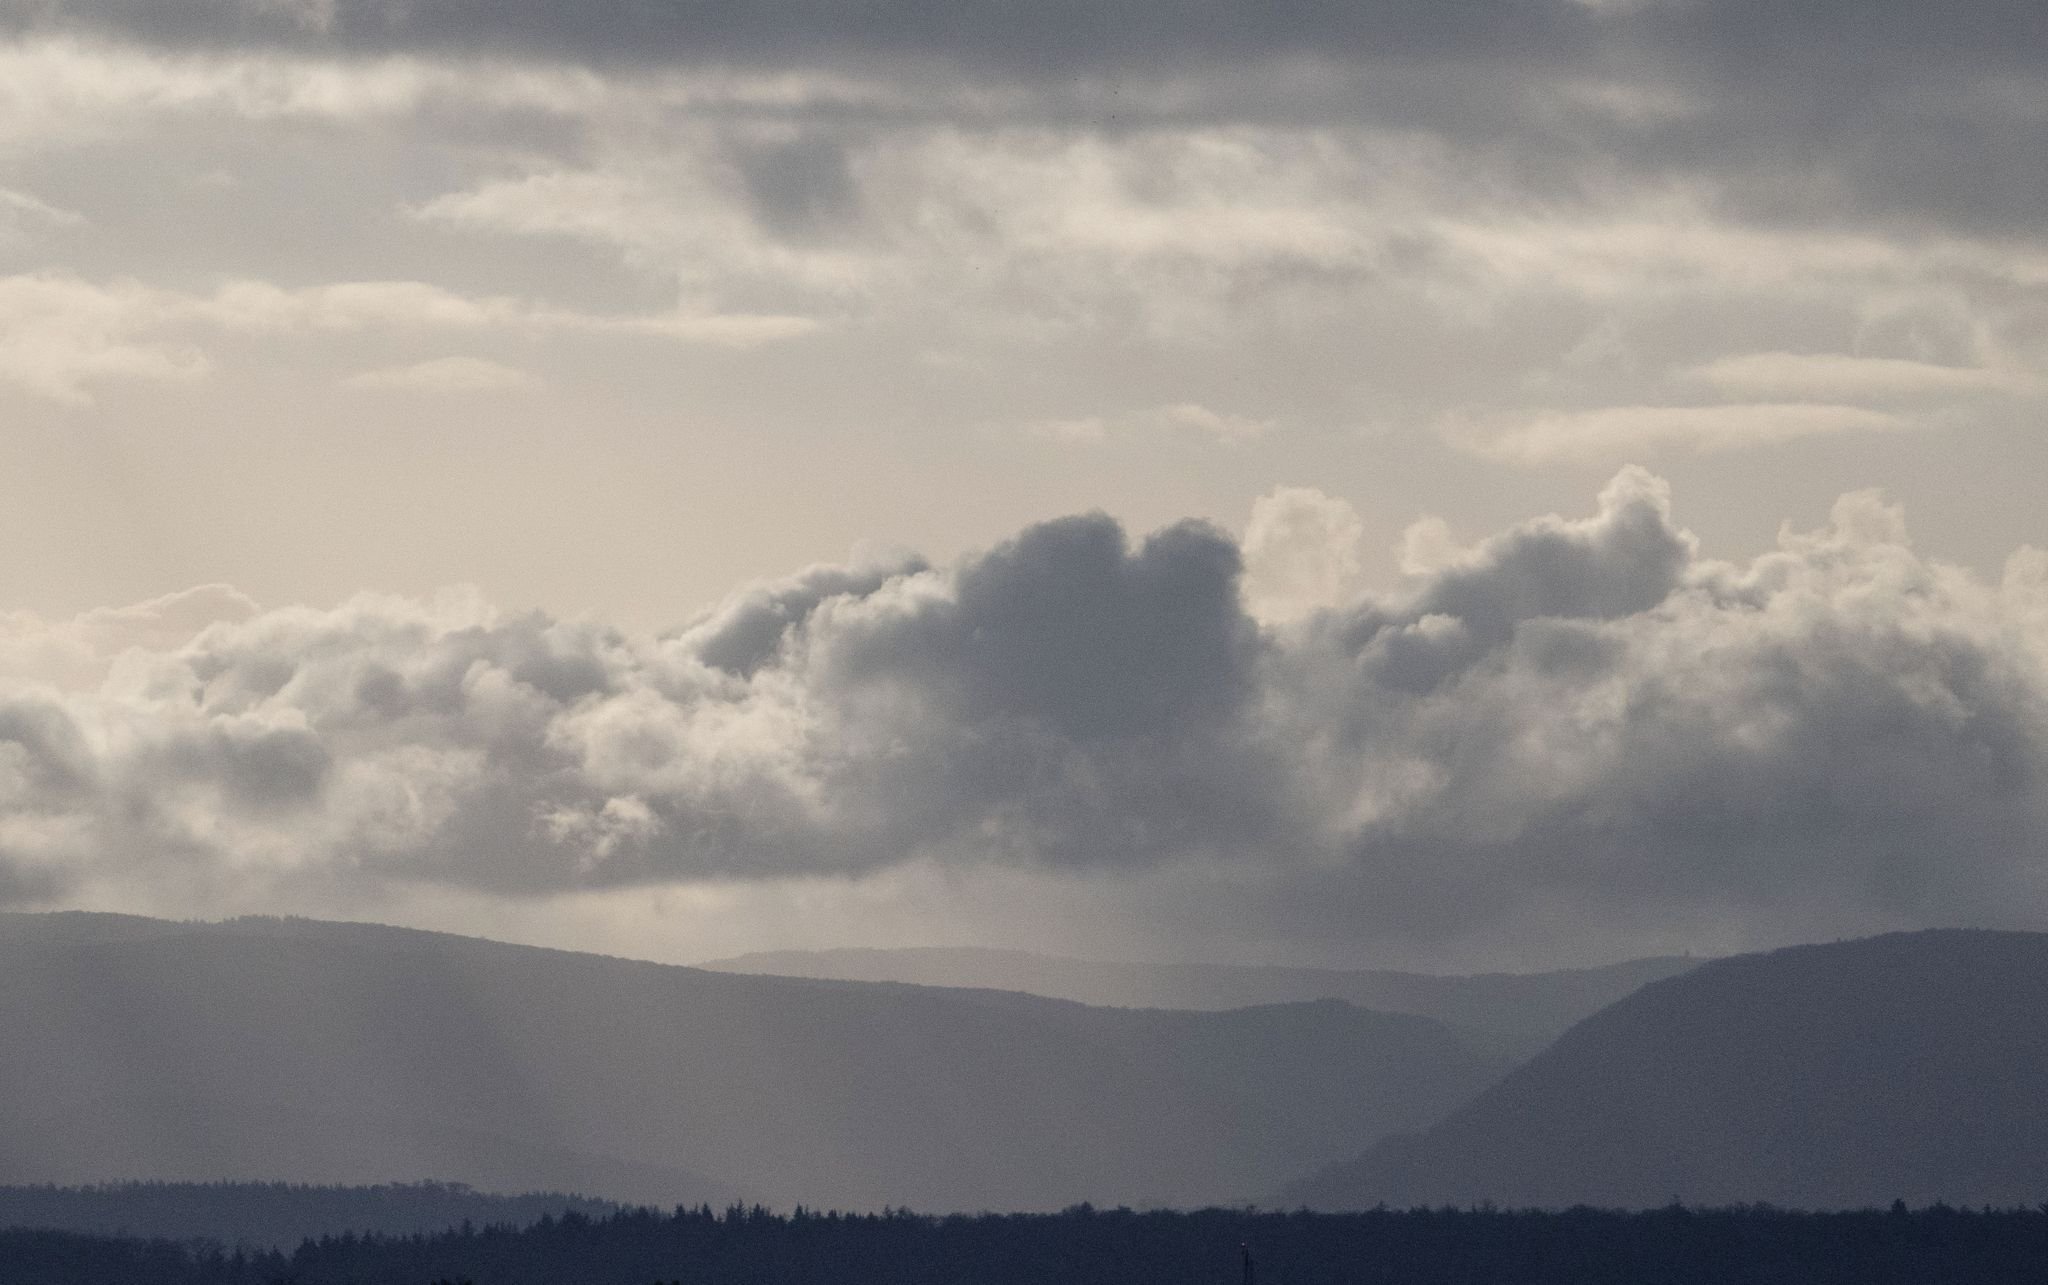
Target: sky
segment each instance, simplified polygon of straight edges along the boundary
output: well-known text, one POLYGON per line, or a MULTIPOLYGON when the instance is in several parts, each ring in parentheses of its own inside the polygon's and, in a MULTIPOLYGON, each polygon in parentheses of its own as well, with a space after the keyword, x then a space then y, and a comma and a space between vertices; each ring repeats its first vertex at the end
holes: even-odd
POLYGON ((363 917, 679 961, 784 946, 986 943, 1092 955, 1456 968, 1543 966, 1959 923, 2048 928, 2048 554, 2048 15, 2030 1, 1549 0, 1048 1, 936 0, 0 0, 0 906, 363 917))

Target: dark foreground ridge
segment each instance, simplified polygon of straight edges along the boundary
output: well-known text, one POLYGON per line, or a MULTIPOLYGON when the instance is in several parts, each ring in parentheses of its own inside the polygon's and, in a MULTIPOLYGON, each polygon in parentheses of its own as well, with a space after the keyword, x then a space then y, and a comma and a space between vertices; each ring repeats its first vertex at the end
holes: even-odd
POLYGON ((441 1280, 487 1285, 648 1285, 652 1282, 735 1282, 747 1285, 848 1285, 971 1282, 983 1285, 1235 1285, 1241 1245, 1252 1250, 1263 1285, 1596 1285, 1600 1283, 1871 1285, 2037 1281, 2048 1256, 2048 1208, 1973 1212, 1940 1205, 1913 1212, 1898 1204, 1888 1211, 1799 1213, 1758 1206, 1696 1211, 1677 1206, 1648 1212, 1373 1211, 1342 1215, 1211 1210, 1190 1213, 1075 1210, 1053 1215, 771 1214, 761 1209, 632 1211, 596 1220, 573 1214, 522 1230, 485 1229, 403 1238, 332 1238, 304 1244, 295 1253, 242 1256, 202 1247, 51 1232, 0 1232, 0 1277, 13 1285, 428 1285, 441 1280))

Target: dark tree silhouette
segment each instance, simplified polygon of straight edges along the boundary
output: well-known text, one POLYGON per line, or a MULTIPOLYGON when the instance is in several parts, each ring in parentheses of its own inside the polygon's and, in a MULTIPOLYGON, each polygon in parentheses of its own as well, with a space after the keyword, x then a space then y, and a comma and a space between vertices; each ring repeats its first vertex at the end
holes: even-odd
POLYGON ((1992 1285, 2037 1280, 2048 1257, 2048 1208, 1970 1211, 1943 1206, 1809 1214, 1760 1206, 1701 1210, 1675 1205, 1647 1212, 1420 1209, 1335 1215, 1241 1210, 1142 1212, 1076 1207, 1056 1215, 921 1216, 907 1212, 774 1214, 759 1206, 548 1217, 528 1228, 480 1227, 398 1237, 344 1235, 308 1240, 291 1253, 228 1253, 214 1246, 36 1231, 0 1232, 0 1279, 15 1285, 609 1285, 1032 1285, 1222 1285, 1251 1269, 1249 1245, 1258 1244, 1257 1274, 1269 1285, 1925 1285, 1992 1285))

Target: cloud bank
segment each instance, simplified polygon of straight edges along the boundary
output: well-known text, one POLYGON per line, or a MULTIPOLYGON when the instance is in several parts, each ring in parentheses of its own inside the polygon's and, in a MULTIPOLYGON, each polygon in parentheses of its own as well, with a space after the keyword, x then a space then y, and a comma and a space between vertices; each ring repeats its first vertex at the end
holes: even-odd
POLYGON ((0 277, 0 389, 73 406, 155 383, 200 398, 276 361, 356 333, 391 350, 348 360, 353 370, 396 370, 446 355, 427 329, 460 327, 505 346, 474 356, 528 371, 513 345, 542 331, 590 345, 539 376, 560 389, 653 336, 709 347, 725 360, 801 337, 814 380, 878 355, 947 398, 930 423, 989 422, 1061 441, 1197 438, 1232 447, 1359 424, 1491 424, 1483 439, 1442 432, 1486 461, 1538 471, 1733 450, 1894 448, 1899 429, 2017 431, 2048 390, 2048 168, 2042 150, 2048 40, 2034 6, 1999 0, 1925 6, 1485 0, 1470 5, 1188 2, 679 4, 324 0, 0 0, 0 227, 19 249, 0 277), (141 201, 101 174, 166 149, 227 185, 191 200, 195 243, 168 255, 128 215, 141 201), (325 320, 355 290, 433 290, 340 328, 325 320), (222 283, 289 301, 260 331, 230 321, 222 283), (295 195, 335 171, 365 176, 329 197, 307 239, 295 195), (322 251, 250 258, 278 239, 322 251))
POLYGON ((1359 596, 1348 584, 1356 531, 1337 502, 1290 490, 1261 507, 1251 543, 1289 598, 1263 622, 1246 612, 1240 545, 1225 531, 1188 522, 1135 539, 1102 515, 1050 521, 948 566, 911 561, 828 567, 745 589, 684 628, 657 636, 493 608, 469 594, 263 610, 221 587, 57 624, 18 614, 0 620, 0 898, 58 905, 86 890, 263 886, 285 899, 341 889, 428 887, 528 900, 593 889, 879 876, 905 868, 1000 872, 1159 895, 1162 912, 1236 917, 1314 939, 1435 943, 1727 926, 1796 937, 1893 923, 2048 922, 2048 554, 2020 551, 1996 583, 1915 552, 1898 513, 1870 494, 1845 497, 1829 523, 1743 565, 1703 557, 1656 477, 1633 468, 1614 478, 1590 517, 1533 519, 1468 548, 1439 548, 1400 593, 1359 596), (1342 546, 1321 557, 1300 547, 1321 533, 1342 546))

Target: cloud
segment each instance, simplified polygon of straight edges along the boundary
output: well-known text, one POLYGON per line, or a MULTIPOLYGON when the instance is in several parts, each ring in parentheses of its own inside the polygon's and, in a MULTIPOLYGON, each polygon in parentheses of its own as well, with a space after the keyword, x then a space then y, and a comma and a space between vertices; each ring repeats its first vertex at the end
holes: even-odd
MULTIPOLYGON (((1051 347, 1064 337, 1139 335, 1151 347, 1299 349, 1301 336, 1345 330, 1451 345, 1550 309, 1573 325, 1613 321, 1672 350, 1643 353, 1654 367, 1685 371, 1715 356, 1689 329, 1741 314, 1741 347, 1852 346, 1873 312, 1930 341, 1926 361, 2039 376, 2045 257, 2034 202, 2026 74, 1961 57, 1919 65, 1889 58, 1848 114, 1830 108, 1842 83, 1776 66, 1768 93, 1742 80, 1769 67, 1711 56, 1735 31, 1669 6, 1509 5, 1495 20, 1556 31, 1557 40, 1515 45, 1461 19, 1306 5, 1299 30, 1330 29, 1307 53, 1296 36, 1213 8, 1143 5, 1115 25, 1172 27, 1184 60, 1116 40, 1089 43, 1092 65, 1034 60, 1014 29, 1041 20, 975 3, 934 26, 871 27, 844 41, 794 39, 781 12, 743 5, 715 21, 687 8, 565 20, 537 9, 516 25, 479 32, 467 8, 339 3, 317 23, 304 5, 194 4, 169 8, 83 1, 41 7, 0 50, 0 151, 156 145, 213 130, 262 146, 313 124, 327 141, 387 130, 409 157, 404 188, 367 190, 328 223, 381 261, 393 239, 471 235, 521 299, 561 278, 518 267, 599 247, 687 299, 670 332, 699 343, 760 344, 839 321, 937 344, 1051 347), (502 255, 506 236, 538 239, 532 257, 502 255), (1987 338, 1986 351, 1954 351, 1956 334, 1987 338), (1776 101, 1823 85, 1813 103, 1776 101)), ((1443 383, 1434 362, 1403 360, 1383 338, 1358 377, 1367 386, 1443 383)), ((1831 63, 1837 43, 1780 14, 1807 57, 1831 63)), ((1918 23, 1888 8, 1870 23, 1900 33, 1918 23)), ((241 246, 224 244, 222 275, 244 275, 241 246)), ((1786 392, 1737 395, 1761 405, 1811 396, 1786 392)), ((265 210, 260 181, 233 217, 265 210)))
POLYGON ((1244 593, 1248 611, 1262 621, 1284 621, 1344 603, 1357 595, 1361 580, 1363 523, 1351 504, 1311 487, 1276 487, 1254 503, 1242 542, 1245 565, 1244 593))
POLYGON ((1623 406, 1584 411, 1543 413, 1505 432, 1488 433, 1460 424, 1450 429, 1451 440, 1477 453, 1516 464, 1536 465, 1562 460, 1609 461, 1670 447, 1709 452, 1758 448, 1810 437, 1910 428, 1911 422, 1891 413, 1857 406, 1789 401, 1785 403, 1739 403, 1705 406, 1623 406))
POLYGON ((647 314, 602 314, 563 309, 507 296, 468 296, 419 281, 361 281, 286 289, 264 281, 240 280, 224 284, 209 297, 177 300, 173 305, 193 317, 230 330, 253 332, 325 331, 350 332, 376 328, 479 330, 495 329, 532 334, 562 332, 649 337, 741 347, 799 336, 817 328, 809 318, 685 311, 647 314))
POLYGON ((130 650, 140 655, 177 650, 213 623, 247 620, 260 613, 257 604, 229 585, 204 585, 123 608, 98 608, 66 621, 50 621, 30 612, 0 613, 0 682, 45 683, 71 690, 97 689, 114 663, 130 650))
POLYGON ((572 16, 541 0, 499 5, 488 22, 454 0, 427 0, 395 9, 372 0, 323 0, 316 4, 247 0, 45 0, 9 14, 14 30, 114 31, 176 46, 247 45, 368 51, 453 49, 554 56, 627 64, 657 61, 748 64, 834 55, 849 59, 903 56, 946 57, 980 68, 1043 71, 1062 61, 1087 66, 1118 63, 1171 64, 1191 56, 1212 59, 1384 50, 1410 57, 1497 53, 1518 48, 1552 51, 1593 24, 1573 6, 1519 6, 1487 0, 1469 14, 1447 15, 1421 4, 1364 9, 1316 0, 1290 3, 1271 14, 1249 15, 1227 4, 1138 4, 1115 17, 1079 0, 1061 0, 1026 12, 981 2, 949 10, 926 0, 885 0, 853 9, 830 3, 733 5, 716 13, 598 0, 572 16))
POLYGON ((742 178, 713 141, 699 136, 679 139, 661 155, 635 159, 630 175, 616 170, 548 171, 488 182, 472 190, 444 194, 416 208, 414 216, 428 223, 492 233, 570 238, 616 249, 630 263, 697 284, 725 285, 734 280, 764 280, 832 292, 860 284, 870 273, 862 258, 834 248, 790 244, 757 221, 742 178))
MULTIPOLYGON (((1844 498, 1827 524, 1742 565, 1708 560, 1674 519, 1668 486, 1634 468, 1617 476, 1591 516, 1538 518, 1461 549, 1442 547, 1398 594, 1347 594, 1267 628, 1242 606, 1245 559, 1262 581, 1314 543, 1347 548, 1343 506, 1305 490, 1267 497, 1244 548, 1214 528, 1184 523, 1135 541, 1101 515, 1051 521, 946 567, 905 560, 812 571, 745 591, 678 631, 653 636, 492 608, 470 594, 259 611, 223 590, 61 624, 11 617, 0 711, 0 871, 48 901, 83 888, 268 890, 281 901, 400 886, 525 898, 635 886, 709 887, 951 871, 1094 889, 1075 896, 1146 930, 1435 952, 1491 941, 1554 959, 1584 943, 1722 944, 1937 922, 2048 923, 2048 556, 2023 550, 1997 583, 1917 554, 1896 511, 1868 494, 1844 498)), ((1309 577, 1319 598, 1333 588, 1328 564, 1309 577)))
MULTIPOLYGON (((1434 336, 1444 352, 1473 333, 1513 332, 1536 315, 1626 328, 1632 340, 1668 349, 1643 356, 1680 372, 1702 364, 1701 339, 1714 327, 1793 326, 1844 344, 1897 330, 1946 360, 2038 379, 2048 260, 2033 243, 1948 230, 1907 234, 1839 218, 1748 217, 1724 198, 1717 180, 1598 172, 1545 189, 1502 157, 1498 139, 1375 117, 1245 121, 1167 112, 1144 128, 1092 129, 1092 109, 1016 106, 1025 123, 991 117, 989 106, 936 89, 925 103, 731 115, 616 106, 586 120, 604 146, 479 180, 410 207, 427 227, 604 248, 630 268, 698 294, 772 311, 921 326, 941 344, 982 340, 1046 349, 1064 336, 1111 335, 1163 348, 1223 349, 1260 341, 1286 351, 1335 328, 1357 327, 1390 349, 1434 336), (662 126, 615 125, 653 113, 662 126)), ((1363 353, 1372 384, 1444 383, 1436 361, 1363 353)), ((1107 436, 1126 415, 1084 413, 1055 421, 1069 436, 1107 436)), ((1791 391, 1733 397, 1765 406, 1811 397, 1791 391)), ((1591 368, 1561 351, 1554 363, 1583 380, 1591 368)))
POLYGON ((2018 370, 1944 365, 1908 359, 1854 356, 1843 354, 1803 354, 1771 352, 1724 357, 1683 372, 1686 378, 1704 382, 1737 395, 1806 397, 1833 401, 1891 400, 1988 394, 2025 395, 2042 392, 2044 384, 2038 375, 2018 370))
POLYGON ((665 74, 602 76, 562 63, 430 58, 401 52, 370 58, 333 51, 293 53, 255 46, 167 51, 125 41, 80 38, 72 33, 0 41, 0 154, 45 152, 118 137, 167 123, 371 125, 424 116, 576 118, 640 113, 743 110, 782 114, 818 109, 901 109, 912 101, 882 78, 815 72, 746 72, 708 67, 685 76, 665 74))
MULTIPOLYGON (((1456 7, 1296 0, 1250 12, 1217 0, 1133 0, 1112 9, 1073 0, 1017 8, 986 0, 777 5, 754 0, 715 9, 602 0, 568 9, 540 0, 491 6, 432 0, 396 6, 374 0, 29 0, 0 9, 0 30, 24 44, 142 45, 184 70, 210 56, 410 64, 380 97, 398 102, 450 63, 575 69, 548 91, 573 100, 594 80, 658 74, 821 75, 898 87, 894 98, 964 114, 1085 116, 1098 122, 1163 117, 1355 124, 1368 118, 1474 141, 1493 139, 1570 186, 1621 169, 1639 177, 1710 174, 1733 202, 1759 212, 1883 216, 2001 229, 2035 227, 2044 187, 2034 149, 2043 53, 2039 26, 2024 0, 1965 0, 1931 21, 1911 0, 1805 6, 1799 13, 1742 0, 1689 4, 1477 1, 1456 7)), ((239 93, 255 104, 321 106, 338 96, 261 76, 243 76, 239 93)))
MULTIPOLYGON (((749 130, 698 120, 585 160, 487 180, 418 204, 411 213, 425 225, 491 236, 535 237, 604 247, 633 269, 678 282, 691 295, 783 301, 823 316, 912 316, 939 310, 944 334, 992 328, 1009 336, 1136 328, 1156 338, 1220 342, 1236 328, 1290 311, 1295 295, 1331 300, 1373 275, 1387 239, 1410 230, 1351 190, 1349 184, 1372 161, 1403 164, 1401 142, 1238 128, 1166 128, 1142 135, 1103 137, 1064 129, 958 128, 940 115, 887 129, 844 130, 825 120, 765 120, 749 130)), ((1255 429, 1255 417, 1212 417, 1197 407, 1162 407, 1148 414, 1216 432, 1255 429)))
POLYGON ((1947 66, 1979 59, 1996 71, 2023 65, 2039 44, 2038 25, 2018 0, 1977 0, 1943 21, 1932 21, 1907 0, 1860 7, 1855 39, 1840 40, 1840 5, 1795 15, 1741 0, 1699 5, 1476 2, 1453 11, 1419 2, 1358 7, 1324 0, 1291 0, 1254 13, 1217 0, 1188 3, 1141 0, 1110 12, 1081 0, 1060 0, 1024 9, 977 0, 949 6, 930 0, 879 0, 853 7, 816 0, 793 7, 756 0, 712 10, 595 0, 571 13, 543 0, 499 4, 486 16, 457 0, 418 0, 398 8, 375 0, 39 0, 8 11, 13 30, 111 32, 179 48, 242 46, 345 51, 452 51, 564 58, 607 65, 672 62, 720 65, 820 61, 946 60, 981 73, 1054 77, 1077 69, 1181 67, 1317 57, 1426 65, 1460 60, 1594 68, 1616 53, 1691 54, 1679 63, 1686 72, 1742 83, 1791 81, 1797 72, 1842 90, 1846 68, 1867 67, 1862 89, 1912 74, 1921 64, 1947 66))
POLYGON ((1234 545, 1194 525, 1161 532, 1133 548, 1107 518, 1048 523, 956 570, 822 571, 780 588, 749 593, 672 637, 635 639, 595 625, 498 615, 469 597, 427 604, 364 598, 327 612, 293 608, 211 627, 182 648, 126 659, 98 693, 69 698, 32 683, 0 696, 0 736, 17 767, 9 809, 91 831, 113 848, 190 855, 154 873, 287 880, 343 873, 535 892, 610 883, 862 871, 961 845, 1010 858, 1084 867, 1215 845, 1257 823, 1256 779, 1230 747, 1236 702, 1246 696, 1257 635, 1236 609, 1234 545))
POLYGON ((1033 433, 1062 442, 1084 445, 1100 445, 1116 439, 1134 437, 1178 437, 1225 445, 1242 445, 1273 432, 1273 421, 1219 412, 1195 403, 1172 403, 1118 416, 1096 416, 1042 421, 1031 426, 1033 433))
POLYGON ((542 381, 531 373, 485 359, 461 356, 450 356, 405 365, 365 370, 349 377, 343 382, 349 387, 436 393, 481 393, 529 390, 541 386, 542 381))
MULTIPOLYGON (((0 277, 0 381, 55 401, 89 404, 91 385, 109 380, 194 381, 212 372, 212 360, 189 336, 198 330, 270 336, 388 332, 499 332, 534 337, 563 333, 652 339, 740 348, 806 335, 817 324, 804 317, 684 311, 647 314, 604 314, 562 309, 507 296, 467 296, 419 281, 367 281, 289 288, 258 280, 231 281, 206 294, 175 292, 128 280, 97 284, 59 271, 0 277)), ((477 368, 436 366, 430 370, 413 369, 413 380, 476 378, 477 368)))
POLYGON ((169 314, 160 295, 131 281, 98 286, 58 274, 0 277, 0 383, 10 383, 36 395, 71 404, 90 403, 89 385, 104 381, 190 382, 204 377, 212 367, 205 354, 191 344, 158 335, 169 314))
POLYGON ((45 227, 77 227, 85 221, 77 212, 53 206, 30 194, 0 187, 0 243, 22 239, 29 228, 45 227))

